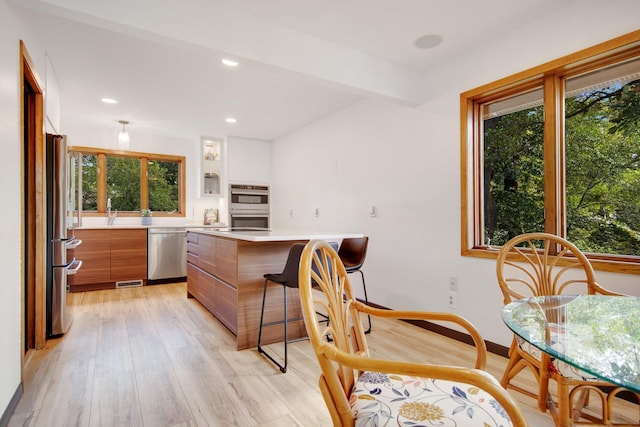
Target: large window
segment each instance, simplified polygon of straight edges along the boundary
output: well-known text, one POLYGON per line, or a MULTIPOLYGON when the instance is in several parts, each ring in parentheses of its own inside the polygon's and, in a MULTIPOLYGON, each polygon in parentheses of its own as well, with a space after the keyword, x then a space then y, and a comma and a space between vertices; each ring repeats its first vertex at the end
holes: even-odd
POLYGON ((542 88, 535 89, 501 100, 482 104, 483 113, 481 118, 482 122, 483 182, 483 225, 482 229, 485 243, 495 245, 504 243, 515 235, 520 234, 518 230, 526 229, 531 232, 544 230, 544 182, 543 167, 544 147, 544 108, 542 104, 542 88))
POLYGON ((104 215, 107 211, 107 200, 111 199, 112 209, 117 209, 119 215, 140 215, 141 209, 149 209, 157 216, 184 216, 185 172, 185 158, 181 157, 156 154, 115 151, 83 147, 71 147, 71 151, 82 154, 83 198, 83 210, 85 214, 104 215))
POLYGON ((468 92, 461 94, 462 142, 462 251, 464 255, 495 257, 495 248, 518 234, 543 231, 566 237, 589 255, 597 269, 640 272, 640 31, 468 92))
POLYGON ((568 239, 576 244, 581 250, 595 253, 640 256, 640 73, 640 58, 635 58, 588 73, 565 79, 565 140, 566 234, 568 239))

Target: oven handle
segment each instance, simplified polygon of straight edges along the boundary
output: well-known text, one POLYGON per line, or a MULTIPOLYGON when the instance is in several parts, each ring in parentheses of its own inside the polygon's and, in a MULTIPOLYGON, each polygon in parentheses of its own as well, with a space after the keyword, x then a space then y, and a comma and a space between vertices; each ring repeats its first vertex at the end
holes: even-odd
POLYGON ((251 217, 255 218, 256 217, 269 217, 269 214, 259 213, 253 214, 247 213, 249 214, 236 214, 232 213, 232 217, 242 218, 251 217))
POLYGON ((233 189, 229 191, 233 196, 233 194, 252 195, 260 195, 260 196, 269 194, 269 190, 245 190, 233 189))
POLYGON ((249 208, 245 206, 241 207, 233 207, 233 205, 230 209, 230 213, 245 214, 251 214, 256 213, 261 214, 268 215, 270 210, 269 211, 268 205, 261 205, 263 206, 258 206, 254 208, 249 208))

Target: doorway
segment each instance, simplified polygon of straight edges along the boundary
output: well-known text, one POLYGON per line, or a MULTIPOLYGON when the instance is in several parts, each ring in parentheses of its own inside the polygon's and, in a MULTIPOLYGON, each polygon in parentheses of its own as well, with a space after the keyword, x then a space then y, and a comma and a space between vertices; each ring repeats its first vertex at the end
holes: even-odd
POLYGON ((44 347, 46 330, 45 295, 45 256, 46 244, 44 236, 45 227, 44 196, 44 139, 43 126, 44 106, 43 87, 23 42, 20 41, 21 88, 22 152, 22 234, 23 238, 22 253, 23 305, 23 346, 23 364, 30 350, 44 347))

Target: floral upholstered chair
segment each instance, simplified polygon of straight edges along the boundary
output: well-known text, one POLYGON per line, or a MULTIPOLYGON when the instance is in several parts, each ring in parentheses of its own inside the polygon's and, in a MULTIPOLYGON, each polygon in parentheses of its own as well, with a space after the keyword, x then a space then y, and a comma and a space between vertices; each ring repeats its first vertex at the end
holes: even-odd
POLYGON ((308 243, 302 255, 299 271, 300 298, 307 331, 321 368, 319 386, 335 426, 424 426, 428 425, 451 426, 528 426, 518 405, 490 374, 483 371, 486 361, 486 346, 478 331, 466 319, 453 314, 387 310, 374 308, 357 301, 353 294, 345 269, 336 252, 324 241, 315 240, 308 243), (452 322, 465 329, 471 336, 476 346, 476 359, 475 368, 444 366, 378 359, 370 357, 363 328, 360 319, 360 313, 374 317, 452 322), (324 315, 328 315, 329 322, 324 322, 324 315))

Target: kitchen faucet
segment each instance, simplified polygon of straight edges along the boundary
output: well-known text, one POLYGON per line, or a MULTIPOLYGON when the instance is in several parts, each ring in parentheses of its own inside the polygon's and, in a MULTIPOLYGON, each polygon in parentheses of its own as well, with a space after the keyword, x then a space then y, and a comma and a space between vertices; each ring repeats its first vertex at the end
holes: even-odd
POLYGON ((111 198, 108 198, 107 203, 108 224, 109 226, 113 225, 117 216, 118 210, 117 212, 117 208, 114 213, 112 213, 111 208, 111 198))
POLYGON ((113 225, 118 213, 117 208, 112 214, 111 209, 109 209, 108 212, 108 225, 113 225))

